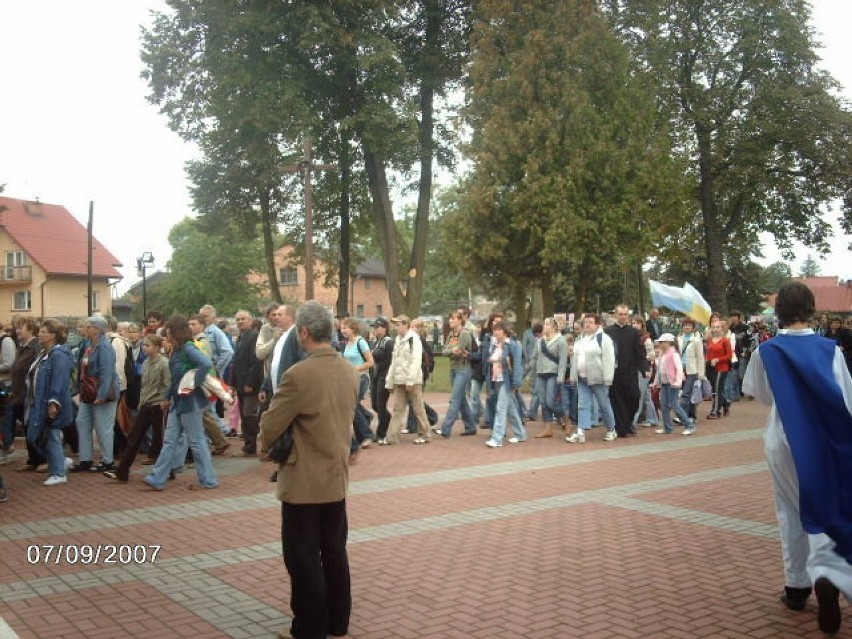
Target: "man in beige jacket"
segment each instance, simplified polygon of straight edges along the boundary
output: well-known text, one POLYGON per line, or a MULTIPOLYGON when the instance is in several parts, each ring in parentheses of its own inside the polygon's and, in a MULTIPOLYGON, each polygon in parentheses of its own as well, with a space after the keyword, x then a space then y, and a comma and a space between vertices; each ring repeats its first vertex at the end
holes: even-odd
POLYGON ((261 437, 264 448, 268 448, 288 429, 292 430, 293 446, 286 463, 280 467, 277 483, 277 496, 282 502, 282 542, 285 564, 291 580, 291 606, 293 618, 291 628, 280 632, 279 637, 293 636, 299 639, 325 639, 326 635, 340 636, 347 635, 351 608, 350 574, 346 546, 348 531, 345 500, 348 484, 348 462, 353 420, 358 397, 357 371, 330 346, 333 324, 330 313, 316 301, 309 301, 299 309, 294 329, 308 358, 289 368, 261 420, 261 437))

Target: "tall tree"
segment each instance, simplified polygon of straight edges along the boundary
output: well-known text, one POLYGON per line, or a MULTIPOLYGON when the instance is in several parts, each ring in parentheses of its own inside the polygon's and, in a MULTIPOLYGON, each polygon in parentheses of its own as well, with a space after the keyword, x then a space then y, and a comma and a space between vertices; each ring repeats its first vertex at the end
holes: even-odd
POLYGON ((812 254, 808 254, 805 260, 800 265, 799 275, 806 278, 815 277, 820 274, 820 266, 812 254))
POLYGON ((340 178, 324 182, 338 189, 340 293, 337 307, 346 306, 350 252, 350 221, 364 209, 353 198, 356 171, 363 169, 369 189, 375 230, 383 249, 392 307, 414 313, 420 303, 433 163, 437 148, 434 102, 461 78, 466 46, 467 2, 427 0, 398 3, 387 0, 342 0, 331 3, 300 1, 280 3, 203 2, 199 0, 168 0, 173 13, 158 15, 152 30, 145 34, 143 52, 153 99, 169 115, 174 128, 192 139, 204 139, 216 127, 227 135, 221 142, 230 145, 250 129, 269 144, 268 162, 258 168, 256 194, 264 194, 255 208, 263 212, 265 199, 275 203, 275 176, 264 169, 305 136, 315 139, 318 159, 338 163, 340 178), (402 278, 398 266, 399 251, 390 194, 395 170, 407 171, 417 163, 420 177, 417 235, 408 258, 410 277, 402 278), (402 280, 409 280, 403 293, 402 280))
POLYGON ((708 275, 708 300, 715 309, 726 309, 726 253, 732 245, 753 254, 760 247, 759 232, 768 231, 789 257, 795 239, 824 252, 831 231, 822 211, 834 199, 843 199, 842 220, 847 231, 852 228, 852 115, 836 94, 837 84, 828 74, 818 69, 814 38, 809 25, 810 9, 807 0, 607 0, 603 2, 623 39, 631 45, 638 67, 650 69, 663 110, 673 122, 672 136, 676 144, 689 151, 695 204, 701 215, 699 232, 708 275))
POLYGON ((553 311, 553 268, 570 261, 577 310, 587 308, 597 279, 611 269, 620 272, 624 261, 631 263, 654 256, 657 236, 681 227, 683 208, 678 186, 680 171, 642 75, 631 68, 626 48, 617 40, 593 0, 522 0, 485 0, 477 5, 470 71, 470 102, 466 111, 473 132, 467 149, 474 167, 462 202, 476 237, 475 255, 461 256, 482 277, 500 280, 511 289, 516 312, 527 296, 531 280, 541 286, 545 315, 553 311))
POLYGON ((262 287, 249 282, 249 277, 261 262, 262 245, 256 240, 242 240, 207 233, 200 225, 199 221, 192 218, 185 218, 170 230, 169 241, 173 248, 172 256, 168 263, 169 277, 160 289, 157 302, 164 309, 169 308, 185 312, 197 310, 203 304, 211 304, 224 314, 234 313, 240 307, 257 308, 262 295, 262 287))
POLYGON ((281 72, 267 52, 276 46, 277 32, 258 10, 249 11, 237 3, 208 3, 197 0, 169 0, 170 12, 155 12, 152 27, 142 32, 143 75, 152 91, 148 99, 168 115, 170 126, 184 138, 198 143, 205 157, 188 165, 194 204, 210 233, 253 239, 262 236, 264 243, 263 259, 273 298, 280 299, 272 243, 285 201, 284 182, 278 168, 289 151, 307 111, 302 99, 287 87, 281 72))

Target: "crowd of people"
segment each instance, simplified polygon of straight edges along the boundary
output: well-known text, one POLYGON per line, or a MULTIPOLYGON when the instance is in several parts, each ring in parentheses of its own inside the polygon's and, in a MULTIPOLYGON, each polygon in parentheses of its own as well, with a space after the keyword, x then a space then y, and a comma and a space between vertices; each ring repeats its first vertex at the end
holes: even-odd
MULTIPOLYGON (((648 426, 661 435, 673 434, 677 423, 685 436, 695 433, 699 418, 722 419, 742 396, 742 380, 755 349, 775 334, 772 326, 761 321, 748 324, 737 310, 723 318, 715 313, 704 330, 692 317, 666 321, 655 308, 646 319, 620 304, 612 315, 585 314, 569 326, 552 317, 530 323, 521 335, 501 312, 476 325, 463 308, 449 314, 446 334, 436 337, 434 323, 402 316, 375 319, 370 326, 344 315, 337 318, 332 344, 358 372, 359 400, 354 418, 349 462, 356 463, 359 451, 375 443, 382 446, 399 444, 401 434, 412 433, 414 445, 430 444, 433 435, 449 440, 460 420, 459 436, 475 435, 478 429, 490 429, 489 448, 521 443, 529 436, 525 423, 541 422, 536 438, 550 438, 560 431, 568 444, 583 444, 595 425, 604 425, 603 442, 636 435, 638 427, 648 426), (441 419, 423 398, 424 387, 433 368, 436 348, 448 359, 451 390, 448 408, 441 419), (697 413, 704 399, 710 401, 707 415, 697 413), (521 391, 529 389, 529 406, 521 391)), ((305 357, 293 331, 296 308, 271 303, 260 320, 244 309, 235 313, 234 328, 207 304, 179 325, 168 325, 157 311, 149 313, 144 327, 97 315, 77 324, 78 341, 72 349, 65 344, 70 330, 56 320, 17 319, 13 335, 0 340, 1 465, 9 461, 17 423, 25 428, 27 452, 23 470, 47 472, 45 486, 65 483, 71 472, 96 471, 125 483, 140 450, 141 464, 153 466, 145 482, 158 491, 187 466, 196 465, 200 488, 219 484, 209 457, 226 454, 232 437, 242 437, 242 446, 233 456, 257 456, 260 418, 288 368, 305 357), (209 373, 226 384, 231 393, 213 403, 204 396, 209 373), (181 386, 186 370, 199 371, 192 410, 181 386), (95 463, 95 437, 101 457, 95 463)), ((852 333, 838 317, 821 314, 812 327, 815 333, 834 340, 852 367, 852 333)))
MULTIPOLYGON (((643 425, 669 436, 680 423, 684 437, 695 433, 699 419, 724 419, 744 394, 773 406, 766 438, 784 549, 786 585, 781 602, 797 611, 814 589, 820 605, 819 627, 833 633, 841 624, 837 596, 852 592, 849 501, 852 497, 846 458, 850 432, 836 424, 852 422, 852 332, 837 318, 823 314, 811 325, 813 297, 805 286, 779 292, 779 318, 786 328, 778 335, 765 323, 745 323, 739 311, 713 316, 705 328, 689 317, 666 325, 656 309, 646 318, 619 304, 611 317, 588 313, 568 327, 552 317, 531 324, 519 335, 507 316, 495 312, 477 327, 463 308, 450 313, 443 341, 433 338, 429 323, 402 315, 374 320, 368 331, 358 320, 341 315, 335 323, 317 302, 308 302, 298 311, 290 305, 270 304, 262 321, 244 309, 235 313, 236 332, 208 304, 191 316, 148 314, 145 327, 94 314, 77 326, 79 339, 71 348, 68 327, 56 319, 17 319, 13 336, 0 337, 1 466, 11 461, 17 424, 24 427, 27 455, 19 471, 46 472, 45 487, 67 483, 69 472, 99 472, 114 481, 127 482, 137 457, 150 468, 142 480, 148 489, 159 491, 191 464, 199 481, 190 488, 213 489, 220 484, 212 459, 230 449, 229 437, 242 437, 243 445, 233 456, 250 457, 265 453, 290 428, 290 449, 316 455, 322 481, 315 481, 316 469, 287 462, 272 476, 284 505, 285 546, 303 547, 316 518, 333 522, 335 542, 330 560, 346 585, 341 606, 297 595, 295 581, 312 577, 298 550, 285 560, 294 583, 293 608, 307 627, 332 609, 337 629, 349 624, 348 565, 345 561, 345 506, 317 510, 300 506, 342 504, 350 466, 364 447, 400 445, 402 434, 412 434, 415 446, 452 437, 460 420, 459 437, 490 429, 485 445, 493 449, 526 441, 528 422, 541 422, 535 438, 563 437, 568 444, 584 444, 595 424, 603 424, 603 442, 634 436, 643 425), (424 387, 434 368, 436 344, 449 362, 451 395, 443 421, 424 400, 424 387), (807 395, 823 388, 829 398, 840 388, 833 403, 807 395), (828 492, 838 497, 827 508, 821 495, 828 492), (820 432, 803 423, 815 415, 820 432), (701 416, 698 407, 706 400, 711 408, 701 416), (329 422, 316 417, 320 405, 329 422), (809 412, 797 409, 797 395, 809 412), (529 405, 520 389, 530 389, 529 405)), ((9 498, 0 475, 0 501, 9 498)))

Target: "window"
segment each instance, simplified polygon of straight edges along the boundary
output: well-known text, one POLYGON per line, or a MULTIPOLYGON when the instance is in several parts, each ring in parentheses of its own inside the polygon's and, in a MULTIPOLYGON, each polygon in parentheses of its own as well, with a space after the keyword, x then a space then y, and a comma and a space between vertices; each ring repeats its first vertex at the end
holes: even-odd
POLYGON ((6 252, 5 267, 3 274, 3 278, 7 280, 12 280, 16 279, 20 276, 16 271, 15 267, 26 266, 28 263, 27 254, 22 251, 12 251, 10 252, 6 252))
POLYGON ((92 291, 92 310, 95 311, 100 310, 100 295, 98 291, 92 291))
POLYGON ((11 252, 6 252, 6 266, 23 266, 28 264, 27 255, 22 251, 13 251, 11 252))
POLYGON ((13 310, 17 311, 24 310, 28 311, 32 309, 31 291, 27 290, 25 291, 15 292, 13 295, 13 310))
POLYGON ((377 304, 379 305, 376 305, 376 316, 382 316, 383 314, 383 309, 381 304, 377 304))
POLYGON ((279 285, 284 286, 294 286, 298 285, 297 268, 284 267, 279 269, 279 285))
POLYGON ((359 303, 356 307, 356 316, 359 317, 364 317, 364 305, 359 303))
POLYGON ((365 290, 369 290, 370 288, 370 282, 371 282, 370 278, 364 278, 363 281, 365 290))

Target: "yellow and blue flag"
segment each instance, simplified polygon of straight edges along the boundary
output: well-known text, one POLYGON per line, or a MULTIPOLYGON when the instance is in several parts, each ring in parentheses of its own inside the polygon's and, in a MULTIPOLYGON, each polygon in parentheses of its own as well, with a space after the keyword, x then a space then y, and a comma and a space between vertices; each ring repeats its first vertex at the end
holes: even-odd
POLYGON ((688 316, 705 325, 709 324, 711 313, 711 307, 697 290, 687 282, 681 287, 666 285, 654 280, 649 280, 652 299, 655 306, 660 306, 683 313, 688 316))

